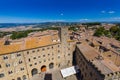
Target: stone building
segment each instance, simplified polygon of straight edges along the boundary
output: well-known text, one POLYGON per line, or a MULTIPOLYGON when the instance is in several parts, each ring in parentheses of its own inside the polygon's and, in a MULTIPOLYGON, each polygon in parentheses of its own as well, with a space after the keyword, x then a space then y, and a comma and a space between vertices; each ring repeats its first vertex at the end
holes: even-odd
MULTIPOLYGON (((100 38, 96 38, 89 35, 86 37, 80 40, 78 40, 79 42, 74 41, 70 39, 69 30, 68 32, 68 27, 61 27, 58 32, 54 30, 52 31, 47 31, 29 34, 31 35, 27 37, 22 39, 12 41, 7 39, 7 45, 5 40, 0 40, 0 80, 30 80, 33 76, 42 72, 48 72, 53 70, 54 69, 62 69, 74 65, 79 67, 79 73, 77 77, 81 80, 120 80, 120 61, 119 63, 120 58, 119 54, 120 48, 118 43, 114 44, 116 43, 109 42, 109 39, 100 38), (118 45, 116 48, 116 44, 118 45)), ((82 34, 85 35, 87 34, 82 34)))
POLYGON ((81 42, 81 43, 76 45, 76 48, 74 54, 75 59, 76 63, 79 67, 80 74, 78 75, 81 80, 120 80, 120 70, 118 66, 112 61, 106 57, 104 56, 94 48, 89 45, 89 44, 85 42, 81 42))
POLYGON ((42 72, 51 71, 49 70, 55 69, 59 69, 65 67, 67 64, 67 66, 71 66, 72 64, 72 55, 74 48, 74 42, 71 40, 69 40, 68 29, 67 27, 62 27, 58 33, 46 33, 45 35, 37 36, 28 37, 24 39, 17 42, 16 40, 15 43, 11 43, 8 45, 0 44, 0 80, 30 80, 33 76, 42 72))

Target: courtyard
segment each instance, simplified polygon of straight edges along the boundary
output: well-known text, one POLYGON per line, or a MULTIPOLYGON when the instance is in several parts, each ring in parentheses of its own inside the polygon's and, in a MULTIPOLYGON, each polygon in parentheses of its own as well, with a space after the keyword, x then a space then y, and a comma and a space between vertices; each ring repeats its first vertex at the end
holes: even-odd
POLYGON ((81 80, 77 78, 76 75, 72 75, 65 78, 62 77, 60 70, 56 69, 57 70, 52 70, 48 72, 43 72, 39 74, 33 76, 31 80, 81 80))

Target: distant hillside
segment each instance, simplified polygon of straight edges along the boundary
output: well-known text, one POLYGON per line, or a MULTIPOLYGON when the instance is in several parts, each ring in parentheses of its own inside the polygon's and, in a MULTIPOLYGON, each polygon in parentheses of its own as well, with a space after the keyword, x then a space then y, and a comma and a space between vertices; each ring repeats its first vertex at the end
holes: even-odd
POLYGON ((0 28, 7 28, 19 26, 26 26, 31 25, 35 25, 35 23, 28 23, 30 24, 26 23, 0 23, 0 28))
MULTIPOLYGON (((40 28, 45 27, 58 26, 70 26, 75 25, 73 26, 78 25, 83 23, 79 22, 45 22, 43 23, 0 23, 0 28, 6 28, 20 26, 27 26, 25 27, 32 25, 32 27, 42 27, 40 28)), ((120 22, 98 22, 96 23, 116 23, 116 24, 120 22)), ((97 22, 88 22, 91 23, 93 23, 91 24, 95 23, 97 22)), ((86 24, 85 22, 84 24, 86 24)))
POLYGON ((58 26, 68 26, 77 24, 81 24, 80 23, 74 22, 75 23, 71 22, 47 22, 43 23, 0 23, 0 28, 7 28, 19 26, 27 26, 25 27, 32 25, 32 27, 45 27, 58 26))

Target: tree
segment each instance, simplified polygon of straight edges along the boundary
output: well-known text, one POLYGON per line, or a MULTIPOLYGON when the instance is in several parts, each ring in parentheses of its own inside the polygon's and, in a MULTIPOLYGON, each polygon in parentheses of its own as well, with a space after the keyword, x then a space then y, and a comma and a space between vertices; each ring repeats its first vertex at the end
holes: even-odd
POLYGON ((77 31, 79 29, 76 27, 70 27, 69 30, 77 31))
POLYGON ((111 34, 109 30, 105 30, 104 33, 105 36, 107 37, 111 37, 111 34))
POLYGON ((19 39, 25 37, 29 36, 27 35, 29 34, 25 31, 21 32, 13 32, 12 36, 11 34, 11 39, 19 39))
POLYGON ((95 31, 94 36, 95 36, 99 37, 104 35, 104 31, 105 31, 104 27, 100 27, 95 31))
POLYGON ((119 27, 118 26, 114 26, 110 28, 110 33, 111 31, 112 35, 115 35, 119 29, 119 27))

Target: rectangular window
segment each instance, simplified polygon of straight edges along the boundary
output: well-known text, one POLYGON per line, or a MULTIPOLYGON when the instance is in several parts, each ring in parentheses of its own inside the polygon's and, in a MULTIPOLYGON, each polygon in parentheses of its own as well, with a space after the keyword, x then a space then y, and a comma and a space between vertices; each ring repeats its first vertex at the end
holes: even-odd
POLYGON ((6 67, 10 67, 10 64, 6 64, 6 67))
POLYGON ((45 55, 42 56, 45 57, 45 55))
POLYGON ((60 53, 60 50, 58 50, 58 53, 60 53))
POLYGON ((53 49, 53 45, 51 48, 53 49))
POLYGON ((67 55, 70 56, 70 53, 67 55))
POLYGON ((31 67, 32 65, 33 64, 28 65, 31 67))
POLYGON ((54 60, 54 58, 51 59, 54 60))
POLYGON ((20 57, 22 55, 19 53, 17 53, 17 57, 20 57))
POLYGON ((39 49, 36 51, 39 52, 39 49))
POLYGON ((36 51, 33 50, 32 52, 34 53, 36 51))
POLYGON ((19 64, 22 64, 23 63, 21 59, 19 62, 19 64))
POLYGON ((20 68, 21 71, 25 70, 23 69, 25 68, 20 68))
POLYGON ((8 74, 12 74, 14 72, 12 71, 8 71, 8 74))
POLYGON ((3 58, 4 60, 8 59, 8 56, 3 56, 3 58))
POLYGON ((49 49, 49 48, 50 47, 46 48, 49 49))
POLYGON ((67 49, 70 50, 70 48, 67 49))
POLYGON ((46 62, 46 60, 43 61, 46 62))
POLYGON ((30 62, 31 61, 29 57, 28 61, 30 62))
POLYGON ((92 77, 92 72, 90 72, 90 76, 92 77))
POLYGON ((36 57, 32 58, 35 59, 36 59, 36 57))
POLYGON ((37 63, 34 63, 34 65, 37 65, 37 63))
POLYGON ((58 59, 60 59, 60 56, 58 56, 58 59))
POLYGON ((29 54, 29 51, 27 51, 27 54, 29 54))
POLYGON ((43 51, 46 49, 42 48, 42 52, 43 51))

